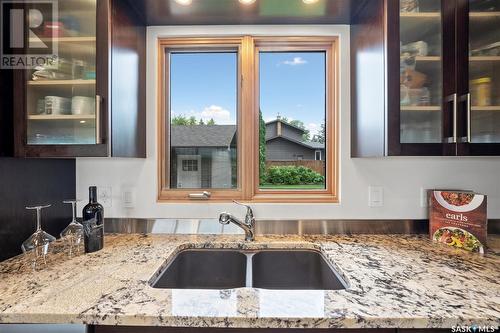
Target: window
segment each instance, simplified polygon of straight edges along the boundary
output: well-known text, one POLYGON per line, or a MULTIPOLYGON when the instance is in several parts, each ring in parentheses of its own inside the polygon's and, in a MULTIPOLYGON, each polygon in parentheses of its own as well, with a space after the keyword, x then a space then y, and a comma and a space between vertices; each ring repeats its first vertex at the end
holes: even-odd
POLYGON ((317 37, 285 38, 244 36, 235 38, 175 38, 158 40, 159 55, 158 134, 159 200, 188 200, 195 194, 210 192, 210 200, 226 201, 232 199, 268 202, 337 202, 337 85, 336 38, 317 37))
POLYGON ((182 167, 183 171, 198 171, 198 160, 182 160, 182 167))
POLYGON ((315 150, 315 160, 317 161, 321 161, 322 159, 322 157, 321 150, 317 150, 316 152, 315 150))
POLYGON ((309 189, 325 190, 326 172, 325 163, 316 158, 316 150, 324 147, 324 134, 321 129, 324 128, 326 117, 326 89, 325 85, 326 69, 326 51, 283 51, 279 48, 273 47, 268 50, 259 48, 259 106, 265 130, 261 132, 260 149, 265 152, 265 168, 260 170, 260 189, 298 190, 309 189))

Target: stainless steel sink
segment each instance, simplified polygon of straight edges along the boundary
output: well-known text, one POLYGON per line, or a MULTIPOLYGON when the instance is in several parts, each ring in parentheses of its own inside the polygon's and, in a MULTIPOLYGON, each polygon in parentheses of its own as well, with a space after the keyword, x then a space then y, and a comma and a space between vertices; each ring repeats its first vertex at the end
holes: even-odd
POLYGON ((247 256, 241 252, 224 250, 187 250, 179 253, 167 268, 152 285, 155 288, 182 289, 227 289, 245 287, 246 281, 247 256))
POLYGON ((253 287, 266 289, 307 290, 333 290, 346 289, 345 285, 319 252, 299 250, 289 251, 278 251, 262 251, 255 254, 252 259, 253 267, 253 287))
POLYGON ((234 250, 222 250, 204 249, 202 250, 187 250, 180 252, 151 285, 155 288, 182 289, 228 289, 246 287, 281 290, 334 290, 345 289, 347 284, 330 265, 319 252, 308 250, 258 250, 254 251, 234 250))

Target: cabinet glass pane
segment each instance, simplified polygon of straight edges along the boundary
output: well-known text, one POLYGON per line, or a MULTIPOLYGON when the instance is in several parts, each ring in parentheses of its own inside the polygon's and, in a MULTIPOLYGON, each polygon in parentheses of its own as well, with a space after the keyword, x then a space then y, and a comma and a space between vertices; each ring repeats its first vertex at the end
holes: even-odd
POLYGON ((400 0, 400 77, 401 143, 440 143, 442 139, 442 67, 441 56, 442 52, 441 11, 441 1, 431 0, 400 0))
POLYGON ((46 41, 57 44, 57 53, 54 61, 40 65, 34 69, 28 70, 26 86, 27 92, 26 108, 27 116, 27 144, 32 145, 44 144, 55 145, 82 144, 96 144, 96 128, 98 128, 96 113, 96 0, 85 1, 79 0, 66 0, 58 2, 57 18, 49 22, 43 22, 30 38, 29 42, 42 42, 46 41))
POLYGON ((471 138, 473 143, 500 143, 500 0, 470 0, 469 35, 470 52, 469 57, 469 90, 471 94, 471 138))

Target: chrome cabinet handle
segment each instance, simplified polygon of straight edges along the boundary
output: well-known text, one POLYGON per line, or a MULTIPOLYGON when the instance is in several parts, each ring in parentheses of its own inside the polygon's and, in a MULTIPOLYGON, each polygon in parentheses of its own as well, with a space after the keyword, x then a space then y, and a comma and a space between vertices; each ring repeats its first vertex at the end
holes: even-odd
POLYGON ((469 92, 467 95, 466 93, 467 112, 467 143, 471 143, 472 141, 472 136, 471 117, 471 95, 469 92))
POLYGON ((468 93, 467 94, 460 96, 459 101, 461 103, 466 103, 466 131, 465 136, 464 136, 460 138, 460 142, 465 143, 471 143, 472 141, 471 117, 471 95, 472 94, 468 93))
POLYGON ((95 107, 96 127, 95 126, 96 133, 96 144, 100 144, 102 143, 101 130, 101 108, 102 98, 100 95, 96 95, 95 100, 95 107))
POLYGON ((457 95, 456 93, 451 95, 446 98, 446 102, 448 103, 452 102, 453 104, 453 133, 452 137, 449 137, 445 138, 445 142, 450 143, 457 143, 458 134, 457 117, 458 110, 457 101, 457 95))
POLYGON ((205 191, 201 192, 203 193, 192 193, 188 195, 189 199, 198 200, 208 200, 211 196, 211 192, 205 191))

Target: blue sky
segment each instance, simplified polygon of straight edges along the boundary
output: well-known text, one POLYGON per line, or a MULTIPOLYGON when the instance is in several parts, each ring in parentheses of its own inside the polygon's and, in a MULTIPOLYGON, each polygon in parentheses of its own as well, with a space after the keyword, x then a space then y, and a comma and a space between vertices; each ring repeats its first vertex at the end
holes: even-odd
MULTIPOLYGON (((325 109, 325 54, 321 52, 262 52, 260 56, 260 94, 261 108, 265 121, 275 119, 278 113, 288 118, 301 120, 314 134, 324 121, 325 109)), ((236 124, 237 95, 237 53, 173 53, 171 57, 171 109, 174 115, 180 115, 193 116, 207 120, 213 118, 217 124, 236 124)))

